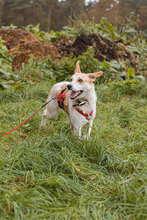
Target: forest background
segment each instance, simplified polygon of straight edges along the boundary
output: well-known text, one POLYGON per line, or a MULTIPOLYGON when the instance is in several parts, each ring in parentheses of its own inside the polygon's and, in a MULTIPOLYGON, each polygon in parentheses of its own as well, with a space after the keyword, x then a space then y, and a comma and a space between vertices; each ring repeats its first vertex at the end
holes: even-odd
POLYGON ((81 20, 85 21, 87 20, 91 20, 94 18, 96 23, 100 22, 101 17, 107 17, 109 22, 113 25, 119 27, 122 22, 127 19, 127 18, 132 10, 135 15, 140 17, 136 21, 136 26, 137 28, 145 31, 147 28, 147 1, 145 0, 96 0, 91 1, 77 0, 31 0, 0 0, 0 25, 8 26, 12 23, 19 27, 26 26, 30 24, 35 25, 40 22, 40 29, 44 31, 48 32, 52 29, 56 31, 61 30, 63 26, 72 25, 73 19, 81 20))

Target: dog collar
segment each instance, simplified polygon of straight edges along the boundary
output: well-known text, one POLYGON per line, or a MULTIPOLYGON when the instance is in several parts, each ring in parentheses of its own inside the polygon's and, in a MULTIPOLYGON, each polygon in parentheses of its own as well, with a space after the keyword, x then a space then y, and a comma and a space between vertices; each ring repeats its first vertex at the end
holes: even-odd
POLYGON ((79 99, 78 102, 78 103, 73 105, 73 107, 85 105, 83 104, 86 104, 87 100, 81 101, 81 103, 79 99))
POLYGON ((93 108, 92 110, 89 114, 85 113, 84 113, 77 108, 76 109, 77 111, 88 120, 91 118, 88 116, 92 116, 93 114, 93 108))

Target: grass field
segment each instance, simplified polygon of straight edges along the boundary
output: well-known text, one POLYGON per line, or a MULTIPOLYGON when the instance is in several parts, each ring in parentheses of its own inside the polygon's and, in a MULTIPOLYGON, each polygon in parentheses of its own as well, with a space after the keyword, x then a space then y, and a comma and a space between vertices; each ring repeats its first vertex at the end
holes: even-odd
MULTIPOLYGON (((147 128, 145 122, 147 118, 147 100, 145 94, 145 88, 140 91, 140 93, 132 96, 124 95, 120 92, 111 90, 103 85, 99 86, 97 84, 96 89, 98 97, 97 106, 97 115, 94 121, 91 137, 88 141, 73 136, 67 114, 61 111, 56 121, 47 121, 47 125, 44 130, 40 130, 40 124, 43 110, 41 111, 17 131, 0 139, 0 219, 69 219, 93 219, 97 220, 106 219, 130 219, 147 219, 147 199, 146 195, 147 179, 146 170, 147 166, 146 153, 145 149, 147 144, 145 131, 147 128)), ((48 82, 43 81, 18 90, 8 90, 0 91, 0 135, 11 130, 20 124, 44 104, 51 86, 48 82)))

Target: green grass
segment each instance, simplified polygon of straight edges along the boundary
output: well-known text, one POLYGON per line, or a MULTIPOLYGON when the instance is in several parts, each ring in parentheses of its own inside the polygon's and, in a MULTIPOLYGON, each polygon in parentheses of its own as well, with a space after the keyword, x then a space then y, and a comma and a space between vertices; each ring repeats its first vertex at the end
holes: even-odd
MULTIPOLYGON (((147 112, 145 90, 140 91, 140 93, 132 96, 124 95, 120 92, 111 90, 102 85, 96 85, 96 90, 98 95, 97 110, 97 115, 94 121, 91 138, 87 141, 73 136, 67 115, 61 111, 56 121, 47 121, 47 125, 44 131, 40 130, 40 124, 43 110, 41 111, 18 130, 0 139, 0 219, 89 219, 130 219, 147 219, 146 174, 146 146, 147 142, 145 133, 146 127, 145 123, 147 112)), ((39 108, 46 100, 51 85, 47 82, 35 83, 25 88, 17 90, 10 90, 0 91, 0 134, 10 131, 21 123, 39 108)))

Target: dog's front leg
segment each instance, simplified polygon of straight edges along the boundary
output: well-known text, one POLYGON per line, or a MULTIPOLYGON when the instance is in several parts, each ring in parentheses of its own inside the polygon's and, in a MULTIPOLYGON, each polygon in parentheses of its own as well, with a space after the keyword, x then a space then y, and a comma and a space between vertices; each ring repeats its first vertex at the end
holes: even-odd
POLYGON ((87 125, 88 130, 86 135, 84 135, 84 138, 87 139, 91 136, 90 135, 92 127, 93 120, 91 120, 87 125))
POLYGON ((79 128, 73 127, 73 131, 75 136, 77 136, 81 137, 81 127, 79 128))
POLYGON ((90 137, 90 135, 92 128, 93 120, 91 120, 88 125, 88 137, 90 137))

